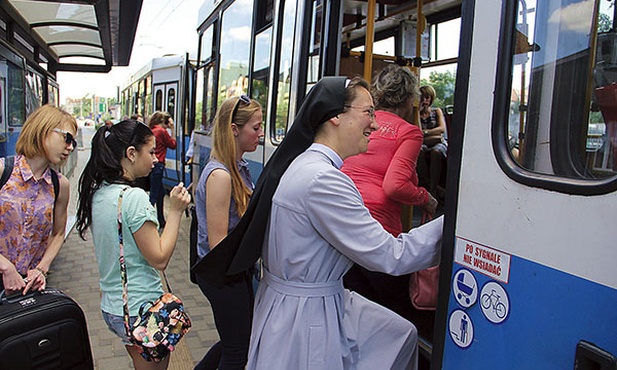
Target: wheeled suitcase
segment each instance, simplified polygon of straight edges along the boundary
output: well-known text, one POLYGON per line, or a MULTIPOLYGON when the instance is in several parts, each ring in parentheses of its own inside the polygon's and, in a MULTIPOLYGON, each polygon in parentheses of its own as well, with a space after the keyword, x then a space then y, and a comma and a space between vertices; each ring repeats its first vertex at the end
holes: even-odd
POLYGON ((35 292, 29 293, 24 296, 20 294, 6 297, 0 292, 0 370, 82 370, 93 369, 93 361, 85 317, 83 312, 76 302, 59 290, 48 288, 41 292, 35 292))

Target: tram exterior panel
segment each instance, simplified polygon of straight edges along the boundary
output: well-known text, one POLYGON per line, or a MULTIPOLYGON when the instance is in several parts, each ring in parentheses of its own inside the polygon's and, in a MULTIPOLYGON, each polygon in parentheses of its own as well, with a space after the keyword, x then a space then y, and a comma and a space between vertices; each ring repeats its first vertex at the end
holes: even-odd
MULTIPOLYGON (((611 225, 617 204, 617 171, 616 130, 609 114, 617 102, 601 103, 601 90, 617 82, 610 73, 617 62, 609 61, 616 43, 597 50, 597 40, 611 40, 611 31, 596 29, 600 12, 606 14, 601 1, 566 0, 558 2, 515 1, 446 1, 425 1, 431 41, 428 58, 416 72, 453 63, 456 76, 452 130, 448 134, 449 145, 444 238, 439 299, 432 342, 422 346, 422 355, 429 358, 431 369, 524 368, 561 369, 596 361, 577 353, 577 345, 610 356, 617 356, 617 312, 612 308, 617 300, 617 277, 614 266, 617 256, 611 225), (449 35, 438 35, 437 26, 454 19, 460 19, 459 54, 454 60, 440 59, 436 51, 449 35), (572 19, 582 20, 573 27, 572 19)), ((275 1, 268 11, 259 0, 250 14, 251 39, 246 56, 233 67, 243 66, 247 83, 244 93, 263 104, 266 137, 258 152, 247 155, 255 183, 263 166, 282 138, 305 94, 321 76, 362 74, 364 41, 368 21, 348 22, 351 12, 366 16, 366 2, 318 1, 293 3, 275 1), (292 15, 286 14, 285 5, 298 11, 292 15), (264 51, 268 67, 259 64, 264 51)), ((196 181, 210 154, 209 125, 228 85, 226 68, 230 51, 220 43, 233 44, 224 34, 225 13, 235 11, 233 0, 204 4, 198 23, 202 55, 198 56, 196 88, 196 153, 192 180, 196 181)), ((397 27, 401 19, 412 20, 418 14, 405 3, 386 6, 375 24, 375 45, 391 40, 390 57, 400 50, 397 27)), ((373 72, 397 58, 373 57, 373 72)))
MULTIPOLYGON (((617 256, 611 233, 612 216, 617 205, 614 182, 610 191, 601 190, 606 181, 588 176, 563 175, 556 166, 557 126, 569 116, 566 110, 561 116, 549 108, 563 105, 563 99, 571 99, 566 92, 552 89, 562 66, 572 61, 567 55, 572 47, 566 42, 554 43, 546 42, 536 46, 530 56, 529 81, 536 83, 535 74, 543 73, 542 102, 532 101, 540 97, 530 88, 528 106, 538 103, 539 127, 547 130, 536 151, 535 166, 527 165, 524 159, 518 159, 518 167, 496 147, 496 137, 502 135, 494 129, 502 118, 497 107, 505 95, 500 89, 505 87, 503 58, 510 8, 503 2, 471 2, 473 18, 472 40, 468 66, 459 65, 459 72, 468 75, 467 87, 457 85, 457 94, 465 95, 467 103, 464 109, 464 136, 461 147, 456 200, 456 217, 453 237, 451 270, 444 321, 442 369, 468 369, 481 367, 505 369, 537 368, 558 369, 601 365, 601 361, 578 355, 577 347, 582 341, 592 343, 596 353, 617 353, 617 337, 613 334, 617 323, 617 312, 610 307, 617 299, 617 277, 614 267, 617 256), (529 178, 526 183, 517 180, 517 176, 529 178), (551 63, 547 53, 555 53, 551 63)), ((552 41, 541 34, 551 30, 542 17, 573 5, 585 14, 585 9, 580 2, 567 1, 563 4, 533 4, 536 40, 552 41)), ((581 74, 569 78, 587 80, 591 75, 581 74)), ((584 50, 593 47, 591 42, 578 46, 584 50)), ((528 132, 534 119, 527 116, 528 132)), ((557 30, 567 36, 567 28, 557 30)), ((533 148, 521 146, 530 152, 533 148)))

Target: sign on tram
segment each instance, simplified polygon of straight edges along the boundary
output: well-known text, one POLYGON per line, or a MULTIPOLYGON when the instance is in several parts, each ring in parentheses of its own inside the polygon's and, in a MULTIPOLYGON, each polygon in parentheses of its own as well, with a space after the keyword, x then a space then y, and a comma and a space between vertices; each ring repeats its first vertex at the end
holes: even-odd
POLYGON ((457 237, 455 251, 455 262, 459 264, 481 273, 501 282, 508 283, 510 266, 510 255, 487 246, 459 237, 457 237))

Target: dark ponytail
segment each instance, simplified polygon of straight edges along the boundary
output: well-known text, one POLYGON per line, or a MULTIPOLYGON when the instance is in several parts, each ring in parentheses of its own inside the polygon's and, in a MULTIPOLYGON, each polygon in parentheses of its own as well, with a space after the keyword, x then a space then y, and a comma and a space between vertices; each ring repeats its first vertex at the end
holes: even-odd
POLYGON ((115 125, 109 126, 103 125, 96 132, 92 139, 90 157, 80 177, 78 189, 79 197, 78 201, 76 227, 81 238, 85 240, 85 233, 92 221, 92 201, 94 193, 100 188, 103 182, 114 183, 130 183, 124 177, 124 171, 121 162, 126 155, 126 151, 129 146, 134 146, 138 151, 145 145, 153 134, 151 130, 144 124, 135 120, 125 120, 115 125))

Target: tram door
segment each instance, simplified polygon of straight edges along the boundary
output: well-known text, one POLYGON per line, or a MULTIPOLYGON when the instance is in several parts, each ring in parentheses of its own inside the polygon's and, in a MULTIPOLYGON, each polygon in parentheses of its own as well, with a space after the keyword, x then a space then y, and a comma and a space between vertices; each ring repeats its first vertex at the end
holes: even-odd
POLYGON ((165 165, 166 169, 163 180, 166 187, 170 188, 176 185, 182 177, 182 160, 181 156, 182 151, 181 144, 182 146, 183 124, 178 119, 177 97, 178 91, 178 81, 173 82, 154 84, 154 111, 167 111, 171 116, 174 122, 175 139, 178 143, 176 149, 167 149, 166 160, 165 165))
POLYGON ((597 168, 592 154, 600 150, 611 156, 617 143, 612 115, 617 109, 617 99, 602 100, 602 93, 607 87, 612 95, 615 80, 602 74, 605 62, 596 51, 598 35, 615 30, 599 28, 598 14, 605 14, 612 19, 612 10, 604 9, 604 1, 564 0, 560 1, 470 2, 464 8, 452 137, 449 141, 449 163, 447 208, 436 338, 431 365, 432 369, 617 369, 617 309, 617 285, 615 235, 615 211, 617 207, 617 172, 613 166, 597 168), (604 142, 590 141, 591 126, 600 131, 604 142), (523 14, 528 24, 522 28, 523 14))

